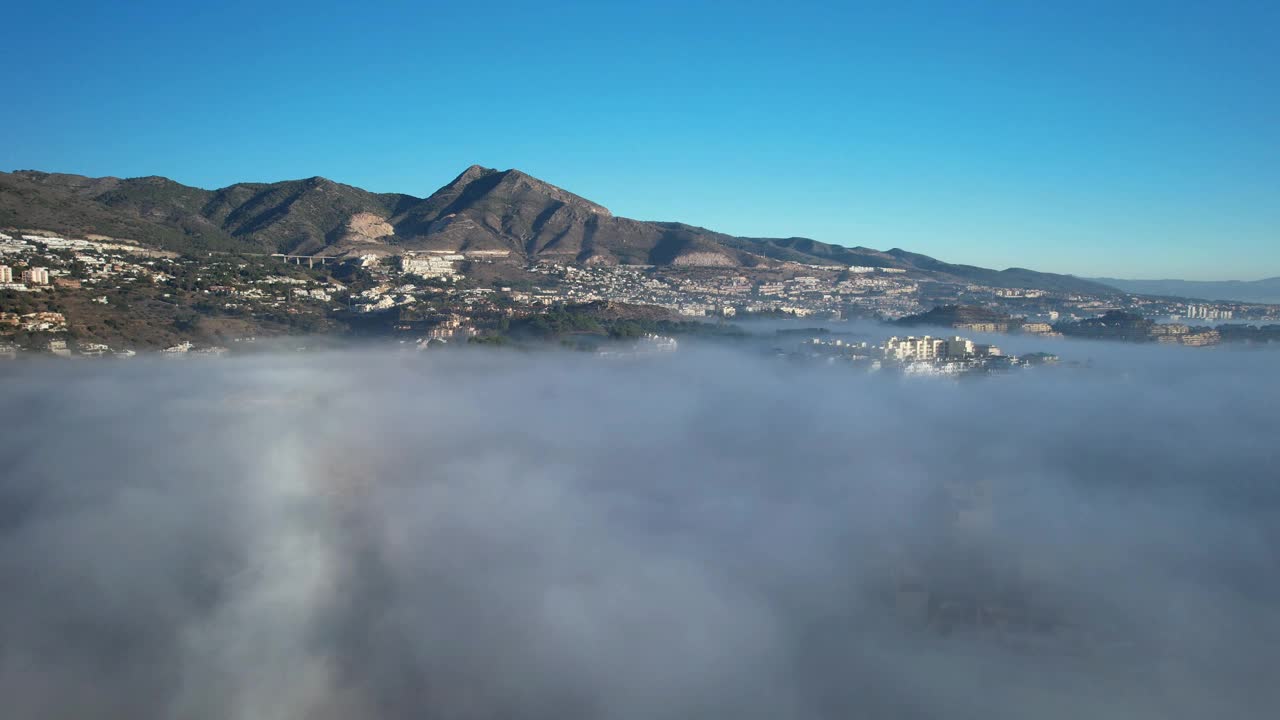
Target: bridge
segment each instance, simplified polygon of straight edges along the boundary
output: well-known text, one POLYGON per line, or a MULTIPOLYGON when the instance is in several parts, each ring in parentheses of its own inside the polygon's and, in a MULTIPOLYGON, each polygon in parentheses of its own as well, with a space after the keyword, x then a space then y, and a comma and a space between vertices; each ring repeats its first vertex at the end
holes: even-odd
POLYGON ((329 261, 336 261, 336 258, 330 256, 312 255, 292 255, 280 253, 273 253, 268 257, 281 258, 287 263, 292 259, 296 265, 300 265, 305 259, 310 269, 317 261, 322 265, 329 261))
POLYGON ((263 257, 278 258, 283 260, 287 263, 292 261, 299 266, 305 259, 309 268, 314 266, 317 262, 322 265, 330 261, 336 262, 340 259, 332 256, 314 255, 297 255, 281 253, 251 253, 216 251, 209 251, 208 256, 219 255, 238 255, 254 257, 263 257))

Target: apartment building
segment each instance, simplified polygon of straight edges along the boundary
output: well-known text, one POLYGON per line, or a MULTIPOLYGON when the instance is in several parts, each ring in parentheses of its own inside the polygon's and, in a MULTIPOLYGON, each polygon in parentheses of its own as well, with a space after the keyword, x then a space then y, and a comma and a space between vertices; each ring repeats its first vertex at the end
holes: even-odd
POLYGON ((22 272, 21 278, 22 282, 29 285, 45 285, 49 284, 49 273, 47 269, 43 268, 31 268, 22 272))

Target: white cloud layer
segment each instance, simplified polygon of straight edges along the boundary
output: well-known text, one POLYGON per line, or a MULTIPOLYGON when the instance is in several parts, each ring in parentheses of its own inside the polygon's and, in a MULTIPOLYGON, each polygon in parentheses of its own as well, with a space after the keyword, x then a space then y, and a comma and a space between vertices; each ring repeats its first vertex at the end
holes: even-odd
POLYGON ((216 361, 33 364, 13 367, 0 382, 9 408, 0 450, 0 690, 5 717, 260 720, 303 718, 1072 718, 1267 718, 1280 706, 1280 545, 1277 353, 1093 347, 1100 357, 1093 370, 1052 369, 968 382, 902 381, 711 352, 617 364, 566 354, 481 353, 284 355, 216 361))

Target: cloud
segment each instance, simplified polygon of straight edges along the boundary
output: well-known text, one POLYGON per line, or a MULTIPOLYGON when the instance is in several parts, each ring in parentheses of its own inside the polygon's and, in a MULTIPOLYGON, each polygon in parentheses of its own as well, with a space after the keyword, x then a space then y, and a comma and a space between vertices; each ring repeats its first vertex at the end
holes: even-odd
POLYGON ((635 362, 605 362, 570 354, 358 352, 191 361, 18 364, 1 381, 11 414, 0 442, 0 690, 8 717, 185 718, 917 718, 1262 718, 1280 702, 1272 676, 1280 658, 1277 486, 1275 353, 1120 347, 1094 343, 1061 345, 1094 356, 1092 370, 1058 368, 968 382, 906 381, 709 350, 635 362))

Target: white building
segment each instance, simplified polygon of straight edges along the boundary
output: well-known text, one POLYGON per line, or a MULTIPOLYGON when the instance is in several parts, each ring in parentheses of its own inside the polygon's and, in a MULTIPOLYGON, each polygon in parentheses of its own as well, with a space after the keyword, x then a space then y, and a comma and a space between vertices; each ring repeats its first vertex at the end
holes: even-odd
POLYGON ((1211 320, 1226 319, 1232 319, 1233 315, 1233 311, 1220 309, 1216 307, 1205 305, 1187 305, 1186 316, 1189 319, 1207 319, 1211 320))
POLYGON ((993 356, 1001 354, 995 346, 979 345, 966 338, 954 336, 950 339, 934 338, 930 336, 900 338, 895 336, 886 341, 883 347, 884 358, 907 362, 930 362, 944 360, 963 360, 981 356, 993 356))
POLYGON ((13 281, 12 268, 6 265, 0 265, 0 283, 12 283, 13 281))
POLYGON ((405 255, 400 258, 401 271, 407 274, 414 274, 425 278, 442 277, 450 277, 456 274, 454 263, 464 257, 456 254, 437 254, 433 253, 423 256, 415 256, 405 255))
POLYGON ((22 282, 31 285, 45 285, 49 283, 49 273, 47 269, 43 268, 31 268, 24 271, 21 276, 22 282))
POLYGON ((884 350, 885 357, 901 360, 915 360, 919 361, 936 359, 941 353, 945 351, 946 341, 928 336, 919 338, 912 336, 901 338, 894 336, 885 343, 884 350))

